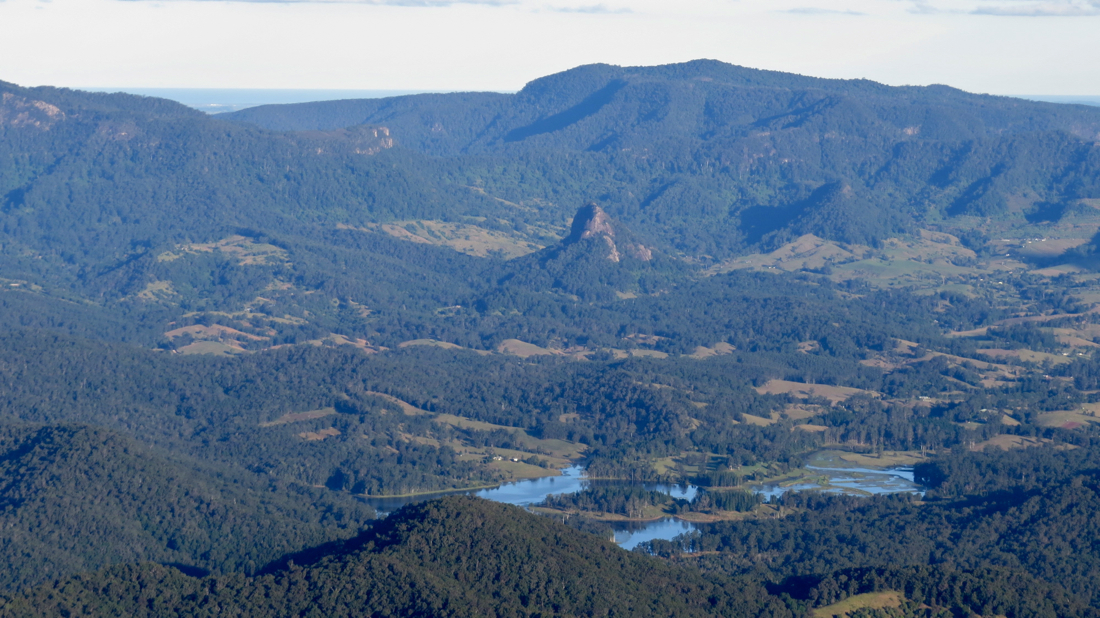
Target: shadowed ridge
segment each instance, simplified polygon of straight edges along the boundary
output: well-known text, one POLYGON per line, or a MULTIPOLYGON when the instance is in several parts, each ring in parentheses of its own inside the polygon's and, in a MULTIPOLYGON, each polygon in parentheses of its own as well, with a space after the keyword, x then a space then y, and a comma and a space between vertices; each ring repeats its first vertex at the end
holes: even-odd
POLYGON ((142 565, 117 568, 65 580, 0 605, 0 616, 124 615, 140 618, 156 616, 207 616, 213 607, 222 615, 357 617, 361 616, 476 616, 489 618, 549 616, 691 617, 792 616, 789 609, 757 584, 710 579, 691 569, 672 566, 654 558, 622 550, 612 543, 519 508, 458 495, 405 507, 358 538, 356 550, 333 553, 307 565, 288 562, 282 569, 254 578, 228 574, 197 580, 160 565, 142 565))
POLYGON ((368 554, 397 553, 428 563, 441 560, 444 552, 455 550, 448 539, 462 538, 462 547, 469 549, 479 545, 518 547, 527 544, 556 544, 566 549, 578 544, 597 546, 601 554, 609 550, 620 551, 613 542, 600 540, 542 517, 520 522, 516 519, 526 512, 517 507, 468 496, 450 496, 408 505, 372 525, 354 538, 326 544, 288 555, 264 567, 260 572, 266 574, 321 564, 335 560, 354 560, 368 554))
POLYGON ((8 567, 0 578, 0 590, 31 586, 60 577, 124 562, 151 561, 170 563, 209 571, 254 570, 256 566, 292 550, 351 533, 374 512, 349 498, 325 494, 311 488, 288 488, 254 476, 210 469, 160 453, 121 434, 83 425, 39 425, 0 423, 0 527, 5 531, 0 547, 0 558, 8 567))

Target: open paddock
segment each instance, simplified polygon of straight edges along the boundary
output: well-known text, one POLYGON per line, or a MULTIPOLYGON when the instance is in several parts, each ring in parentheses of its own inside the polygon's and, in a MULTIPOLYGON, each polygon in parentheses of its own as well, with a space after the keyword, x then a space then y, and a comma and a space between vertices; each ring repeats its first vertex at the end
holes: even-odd
POLYGON ((764 385, 755 389, 760 394, 788 394, 798 398, 821 397, 827 399, 834 404, 844 401, 857 394, 866 394, 878 398, 880 394, 870 391, 849 387, 801 383, 782 380, 771 380, 764 385))
POLYGON ((335 408, 329 407, 302 412, 285 414, 269 422, 260 423, 259 426, 264 428, 282 425, 292 423, 317 419, 336 414, 335 408))
POLYGON ((995 447, 1005 450, 1028 448, 1042 445, 1042 444, 1051 442, 1051 440, 1041 439, 1022 436, 1006 435, 1000 435, 983 442, 977 443, 971 446, 970 451, 980 452, 989 447, 995 447))
POLYGON ((365 394, 377 397, 398 406, 405 415, 412 416, 429 415, 431 413, 410 404, 396 397, 382 393, 368 390, 365 394))
POLYGON ((1085 414, 1078 410, 1071 411, 1057 411, 1041 414, 1036 417, 1035 424, 1045 427, 1058 427, 1066 429, 1072 429, 1086 427, 1092 424, 1100 423, 1100 419, 1090 414, 1085 414))
POLYGON ((901 593, 894 591, 882 591, 855 595, 834 604, 813 610, 812 614, 813 618, 845 618, 858 610, 865 609, 880 609, 897 608, 901 606, 905 598, 901 593))

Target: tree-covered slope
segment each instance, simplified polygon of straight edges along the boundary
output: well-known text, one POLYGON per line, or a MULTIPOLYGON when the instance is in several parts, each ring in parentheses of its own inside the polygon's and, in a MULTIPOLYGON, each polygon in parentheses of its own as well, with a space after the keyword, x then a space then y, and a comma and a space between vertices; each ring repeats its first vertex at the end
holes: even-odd
MULTIPOLYGON (((407 147, 461 162, 455 177, 513 201, 567 203, 598 198, 610 212, 689 252, 729 255, 763 240, 773 242, 808 233, 840 241, 863 243, 915 230, 918 223, 967 215, 1009 219, 1056 220, 1083 199, 1098 199, 1100 110, 965 93, 945 86, 889 87, 864 80, 828 80, 743 68, 709 60, 654 67, 586 66, 536 80, 514 95, 421 95, 380 100, 327 102, 253 108, 228 115, 229 120, 283 130, 383 124, 407 147)), ((946 224, 969 228, 974 222, 958 220, 946 224)))
MULTIPOLYGON (((933 488, 924 498, 908 495, 864 498, 803 493, 786 494, 780 502, 788 515, 777 519, 713 524, 681 538, 682 545, 704 554, 696 564, 730 574, 756 572, 785 577, 852 568, 896 569, 902 567, 940 568, 976 571, 993 567, 1026 573, 1028 577, 1065 590, 1072 597, 1097 609, 1100 604, 1097 585, 1100 580, 1100 477, 1095 468, 1095 439, 1081 438, 1076 445, 1049 445, 1017 451, 993 449, 985 453, 953 453, 921 467, 921 479, 933 488)), ((653 546, 659 553, 674 552, 677 544, 654 540, 653 546)))
POLYGON ((881 610, 868 609, 856 616, 932 618, 945 616, 998 615, 1014 618, 1096 616, 1095 612, 1057 587, 1010 569, 959 570, 950 566, 852 569, 767 583, 753 577, 704 576, 692 568, 664 563, 519 509, 471 498, 449 498, 404 508, 351 540, 327 544, 274 562, 252 577, 237 573, 195 579, 169 567, 150 564, 126 565, 68 578, 22 593, 0 598, 0 616, 158 616, 471 616, 766 616, 771 617, 820 615, 814 609, 860 594, 886 592, 897 601, 881 610))
POLYGON ((709 140, 715 130, 760 125, 762 119, 779 127, 793 120, 841 117, 864 111, 859 123, 847 123, 847 130, 873 133, 884 123, 899 129, 920 126, 926 139, 963 139, 995 134, 1063 130, 1091 138, 1099 128, 1100 112, 1088 108, 968 93, 946 86, 892 87, 865 80, 826 79, 742 67, 711 60, 699 60, 686 63, 644 67, 588 65, 533 80, 515 95, 484 93, 428 94, 381 99, 331 101, 254 107, 223 116, 229 119, 282 131, 329 130, 376 122, 407 135, 405 143, 438 154, 457 154, 481 144, 516 143, 541 135, 556 145, 587 150, 607 137, 584 133, 584 128, 612 126, 628 133, 664 133, 709 140), (479 125, 488 129, 468 136, 450 130, 479 125), (562 133, 573 136, 575 143, 563 142, 562 133))
POLYGON ((253 571, 277 556, 332 539, 353 535, 373 517, 373 510, 350 499, 306 487, 260 479, 250 474, 200 466, 155 453, 134 440, 109 431, 78 425, 27 425, 3 423, 0 432, 0 559, 6 566, 0 574, 0 588, 13 589, 119 563, 146 561, 173 563, 203 571, 253 571))
MULTIPOLYGON (((591 332, 593 304, 693 287, 714 259, 765 248, 802 234, 871 245, 929 224, 956 231, 1013 221, 1042 226, 1062 217, 1091 213, 1095 188, 1098 110, 967 94, 946 88, 892 88, 864 81, 820 80, 703 62, 645 68, 583 67, 534 81, 516 95, 468 94, 280 107, 281 117, 311 117, 311 110, 364 106, 355 126, 297 126, 308 130, 282 133, 200 114, 164 100, 0 84, 0 278, 14 323, 174 349, 217 338, 208 327, 225 325, 240 334, 215 349, 224 353, 341 336, 388 348, 411 339, 433 338, 485 349, 512 337, 546 346, 550 341, 614 343, 606 332, 591 332), (557 244, 577 206, 593 200, 636 235, 599 254, 576 241, 557 244), (499 243, 535 253, 507 261, 456 253, 446 243, 483 255, 500 255, 499 243)), ((669 302, 651 299, 635 302, 668 312, 669 302)), ((261 121, 266 108, 229 119, 261 121)), ((712 341, 678 341, 689 350, 712 341)))
POLYGON ((969 215, 1008 221, 1047 223, 1081 210, 1083 200, 1099 198, 1096 137, 1100 130, 1100 109, 967 94, 947 87, 893 88, 865 81, 824 80, 699 61, 656 67, 586 66, 536 80, 514 95, 468 93, 264 107, 214 119, 164 100, 0 84, 0 253, 8 279, 51 279, 103 288, 100 276, 190 244, 214 243, 242 230, 291 242, 305 235, 314 243, 335 227, 410 220, 441 220, 530 239, 559 230, 579 205, 594 199, 645 237, 695 256, 725 257, 808 233, 835 240, 871 244, 933 222, 959 231, 976 225, 969 215))
POLYGON ((42 268, 36 260, 78 279, 93 277, 156 249, 167 250, 173 243, 212 242, 243 228, 294 235, 307 230, 406 217, 418 218, 496 211, 490 201, 457 185, 438 182, 439 171, 423 157, 397 148, 384 129, 365 127, 323 133, 275 134, 221 121, 167 101, 127 95, 106 95, 51 88, 24 88, 0 82, 0 209, 4 260, 14 262, 4 270, 42 268))
POLYGON ((792 614, 758 584, 710 581, 693 571, 669 566, 653 558, 625 552, 614 545, 545 518, 524 513, 521 509, 472 498, 450 498, 406 507, 350 541, 321 547, 269 566, 262 575, 250 578, 239 574, 202 579, 189 578, 169 568, 147 565, 124 567, 71 578, 10 600, 0 610, 3 616, 304 616, 707 616, 783 616, 792 614))

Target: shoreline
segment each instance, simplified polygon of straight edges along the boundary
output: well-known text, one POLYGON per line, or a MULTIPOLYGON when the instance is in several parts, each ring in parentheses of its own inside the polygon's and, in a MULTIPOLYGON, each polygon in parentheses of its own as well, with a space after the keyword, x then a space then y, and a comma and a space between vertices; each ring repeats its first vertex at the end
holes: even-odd
POLYGON ((621 515, 599 516, 590 511, 583 511, 573 512, 545 507, 533 506, 530 510, 542 514, 575 517, 581 517, 592 521, 611 524, 618 523, 630 523, 645 524, 668 520, 673 520, 685 523, 696 524, 704 524, 749 519, 757 515, 754 511, 746 512, 729 511, 721 512, 729 516, 718 515, 710 513, 692 513, 670 514, 666 513, 658 516, 637 518, 631 518, 621 515))
POLYGON ((505 484, 517 481, 508 481, 503 483, 474 486, 463 488, 444 489, 400 494, 374 495, 368 494, 353 494, 353 497, 368 500, 378 500, 408 498, 423 496, 439 495, 440 497, 451 494, 497 488, 505 484))
POLYGON ((562 471, 570 466, 563 468, 555 468, 551 469, 557 474, 549 474, 542 476, 517 478, 496 483, 459 488, 445 489, 399 494, 376 495, 366 494, 353 494, 353 497, 368 500, 398 499, 437 495, 441 497, 447 495, 499 488, 509 484, 563 476, 562 471))

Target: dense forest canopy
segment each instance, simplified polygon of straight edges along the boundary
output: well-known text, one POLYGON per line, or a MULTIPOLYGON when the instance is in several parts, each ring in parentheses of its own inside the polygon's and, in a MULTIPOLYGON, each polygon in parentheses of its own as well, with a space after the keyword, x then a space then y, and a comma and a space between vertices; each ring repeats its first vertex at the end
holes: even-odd
POLYGON ((613 615, 634 616, 810 616, 812 605, 822 606, 855 594, 884 590, 903 590, 911 599, 896 610, 910 613, 861 614, 875 616, 926 616, 985 615, 1071 617, 1097 614, 1055 587, 1009 570, 987 568, 971 572, 940 568, 847 569, 826 576, 765 586, 752 578, 703 575, 693 568, 663 564, 653 558, 616 549, 612 544, 518 509, 469 498, 451 498, 406 508, 354 538, 270 564, 255 576, 231 575, 196 578, 156 564, 125 566, 63 580, 33 591, 0 600, 1 616, 172 616, 413 615, 458 616, 613 615))
POLYGON ((1096 184, 1100 111, 1083 106, 1065 106, 966 93, 947 87, 890 87, 864 80, 828 80, 701 61, 656 67, 585 66, 533 81, 515 95, 415 95, 382 100, 340 101, 257 107, 226 115, 229 120, 281 131, 330 130, 360 125, 384 125, 403 147, 459 163, 469 182, 516 203, 534 199, 561 206, 597 196, 613 214, 686 252, 724 255, 762 241, 776 243, 807 232, 838 241, 870 244, 944 216, 1018 217, 1022 205, 1032 218, 1058 219, 1077 200, 1100 198, 1096 184))

